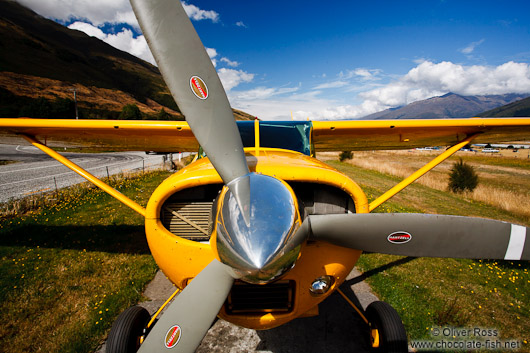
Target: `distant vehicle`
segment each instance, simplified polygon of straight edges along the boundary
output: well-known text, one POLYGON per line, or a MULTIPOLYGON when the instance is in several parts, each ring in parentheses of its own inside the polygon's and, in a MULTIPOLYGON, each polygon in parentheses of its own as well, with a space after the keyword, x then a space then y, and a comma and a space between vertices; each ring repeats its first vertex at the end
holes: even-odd
POLYGON ((181 152, 167 152, 151 151, 146 151, 144 152, 148 155, 160 155, 177 154, 181 152))
POLYGON ((467 152, 476 152, 476 150, 471 149, 473 148, 468 147, 464 147, 460 149, 460 151, 467 152))
POLYGON ((428 151, 431 150, 438 150, 441 148, 437 147, 425 147, 421 148, 416 148, 416 150, 428 151))
POLYGON ((485 148, 481 151, 484 153, 499 153, 499 150, 492 148, 485 148))

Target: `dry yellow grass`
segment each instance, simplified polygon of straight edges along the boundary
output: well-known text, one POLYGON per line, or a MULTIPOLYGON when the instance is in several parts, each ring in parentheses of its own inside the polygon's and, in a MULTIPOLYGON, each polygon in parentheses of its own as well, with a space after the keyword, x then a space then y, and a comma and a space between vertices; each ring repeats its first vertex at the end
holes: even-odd
POLYGON ((175 116, 182 116, 180 113, 162 105, 148 98, 145 103, 140 102, 128 93, 114 89, 110 89, 91 86, 86 86, 79 83, 72 84, 72 83, 40 77, 8 72, 3 72, 0 76, 0 87, 12 92, 16 95, 33 98, 43 97, 52 100, 59 98, 64 98, 73 99, 72 89, 75 87, 77 91, 78 103, 80 108, 89 108, 93 106, 111 111, 121 111, 124 105, 129 104, 135 104, 143 113, 152 114, 156 114, 163 108, 167 112, 175 116))
MULTIPOLYGON (((518 167, 509 167, 494 165, 490 165, 486 163, 471 162, 478 172, 479 176, 479 186, 471 193, 466 193, 461 196, 469 199, 486 203, 515 214, 530 218, 530 170, 524 166, 518 167)), ((419 151, 378 151, 374 152, 355 152, 353 159, 346 162, 356 166, 403 178, 407 177, 427 162, 433 155, 428 159, 426 154, 419 151)), ((447 191, 449 174, 453 162, 446 161, 416 181, 416 182, 428 187, 443 191, 447 191)), ((504 158, 501 156, 493 158, 504 158)))

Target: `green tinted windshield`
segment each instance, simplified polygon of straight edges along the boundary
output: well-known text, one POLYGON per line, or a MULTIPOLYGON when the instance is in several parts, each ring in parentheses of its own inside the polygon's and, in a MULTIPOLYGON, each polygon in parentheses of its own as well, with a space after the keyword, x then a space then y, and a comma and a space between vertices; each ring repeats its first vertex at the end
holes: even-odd
MULTIPOLYGON (((277 148, 285 149, 299 152, 307 155, 311 155, 310 135, 311 131, 311 122, 303 122, 283 121, 273 122, 270 121, 266 122, 260 122, 260 147, 277 148)), ((244 147, 254 147, 255 142, 254 125, 254 121, 236 121, 241 135, 244 147)))

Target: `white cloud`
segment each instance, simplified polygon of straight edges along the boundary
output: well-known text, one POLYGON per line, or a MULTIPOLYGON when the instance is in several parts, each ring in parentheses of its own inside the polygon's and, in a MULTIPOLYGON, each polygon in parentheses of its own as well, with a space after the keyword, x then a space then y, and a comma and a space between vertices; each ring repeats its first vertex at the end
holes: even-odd
POLYGON ((221 81, 225 90, 228 91, 242 83, 247 82, 247 83, 252 81, 255 75, 239 70, 230 69, 224 68, 218 69, 218 74, 221 81))
POLYGON ((467 46, 466 47, 459 50, 462 53, 468 55, 472 53, 475 49, 478 46, 482 44, 485 40, 486 39, 481 39, 481 40, 474 42, 471 43, 467 46))
POLYGON ((204 19, 210 20, 215 23, 219 21, 219 14, 216 12, 212 10, 206 11, 208 10, 203 10, 192 4, 187 4, 186 2, 182 2, 184 9, 190 18, 197 21, 202 20, 206 20, 204 19))
POLYGON ((101 0, 79 1, 49 0, 17 0, 22 4, 30 8, 44 17, 67 21, 73 18, 82 19, 86 19, 95 26, 99 26, 105 23, 126 23, 138 28, 138 25, 128 0, 101 0))
MULTIPOLYGON (((76 1, 54 0, 16 0, 23 5, 28 7, 39 14, 45 17, 64 21, 68 21, 72 19, 83 19, 98 27, 106 23, 116 24, 117 23, 126 23, 139 30, 139 26, 131 6, 128 0, 82 0, 76 1)), ((190 18, 195 21, 204 20, 210 20, 215 23, 219 21, 219 14, 212 10, 203 10, 194 5, 182 2, 183 7, 190 18)))
POLYGON ((358 68, 354 70, 353 69, 353 74, 361 79, 365 81, 369 81, 378 80, 380 79, 379 75, 381 74, 382 70, 376 69, 372 69, 358 68))
POLYGON ((85 33, 90 36, 95 37, 101 40, 105 39, 108 36, 102 30, 88 23, 77 21, 68 26, 68 28, 78 30, 85 33))
POLYGON ((412 100, 424 99, 441 92, 446 93, 451 92, 464 95, 482 95, 530 92, 530 64, 522 63, 516 63, 511 61, 496 67, 479 65, 465 66, 448 62, 434 63, 427 60, 411 70, 401 79, 386 86, 383 90, 392 90, 404 92, 407 97, 410 93, 420 90, 424 92, 423 97, 412 97, 411 99, 401 100, 400 103, 408 103, 412 100))
POLYGON ((219 60, 227 65, 231 67, 235 67, 239 66, 239 62, 235 61, 232 61, 225 57, 224 57, 219 60))
MULTIPOLYGON (((312 89, 320 90, 321 89, 329 89, 340 88, 344 87, 344 91, 354 91, 358 90, 359 85, 356 85, 351 82, 355 81, 360 82, 364 85, 370 81, 376 81, 381 79, 382 70, 376 69, 357 68, 352 70, 341 71, 337 76, 338 78, 333 81, 323 83, 316 86, 312 89)), ((322 78, 326 78, 325 74, 320 77, 322 78)))
POLYGON ((211 59, 214 59, 218 54, 216 50, 217 49, 211 48, 206 48, 206 50, 208 54, 211 59))
POLYGON ((318 85, 313 88, 313 89, 318 90, 323 89, 338 88, 343 87, 349 85, 349 83, 345 81, 339 80, 338 81, 334 81, 321 84, 318 85))
POLYGON ((262 87, 245 92, 237 92, 229 93, 229 98, 232 106, 265 120, 291 120, 291 116, 296 120, 304 120, 314 117, 314 112, 320 111, 326 107, 336 105, 336 102, 324 99, 318 97, 319 91, 312 91, 308 93, 300 94, 288 94, 298 90, 298 87, 286 88, 272 88, 262 87))
POLYGON ((382 72, 382 70, 376 69, 357 68, 353 70, 342 71, 337 75, 341 80, 358 79, 365 81, 378 80, 380 79, 380 75, 382 72))
MULTIPOLYGON (((266 87, 260 86, 262 87, 257 87, 250 90, 244 91, 236 92, 231 96, 238 100, 244 100, 249 101, 257 99, 268 99, 277 96, 284 95, 296 92, 299 90, 300 86, 296 87, 282 87, 278 88, 272 87, 266 87)), ((294 98, 292 95, 290 98, 294 98)))
POLYGON ((217 60, 216 58, 218 54, 216 50, 217 49, 211 48, 205 48, 207 53, 211 60, 215 68, 217 65, 217 60))
POLYGON ((244 22, 240 21, 236 22, 235 25, 239 27, 248 28, 246 24, 244 22))
POLYGON ((87 34, 87 35, 95 37, 109 44, 118 49, 122 50, 138 57, 155 65, 156 65, 155 61, 148 46, 144 36, 141 35, 134 38, 132 31, 128 29, 124 29, 124 30, 115 34, 106 34, 98 28, 88 23, 80 22, 79 21, 67 26, 71 29, 79 30, 87 34))

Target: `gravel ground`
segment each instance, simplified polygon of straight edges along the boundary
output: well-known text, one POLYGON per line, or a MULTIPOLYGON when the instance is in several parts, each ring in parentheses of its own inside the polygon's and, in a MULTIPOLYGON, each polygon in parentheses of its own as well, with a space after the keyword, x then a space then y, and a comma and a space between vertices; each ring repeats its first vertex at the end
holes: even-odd
MULTIPOLYGON (((258 331, 239 327, 222 320, 218 319, 210 329, 195 353, 290 353, 323 352, 329 353, 348 352, 364 353, 369 352, 368 341, 368 332, 364 322, 354 310, 338 293, 334 293, 319 306, 319 315, 315 317, 296 319, 280 327, 270 330, 258 331)), ((154 279, 148 286, 144 294, 149 300, 139 304, 153 314, 176 289, 160 270, 154 279)), ((365 308, 373 301, 378 300, 365 282, 359 280, 360 273, 354 268, 341 288, 353 302, 365 308)), ((106 353, 105 344, 95 353, 106 353)))

